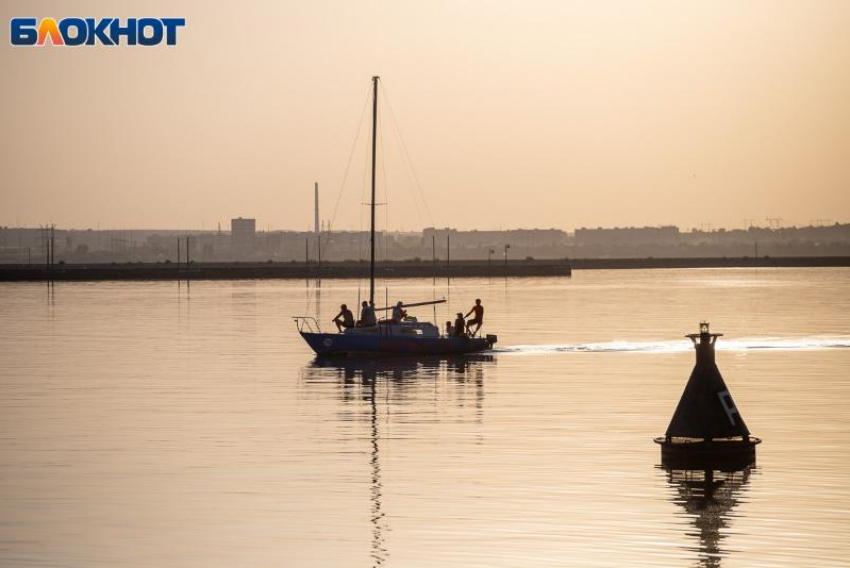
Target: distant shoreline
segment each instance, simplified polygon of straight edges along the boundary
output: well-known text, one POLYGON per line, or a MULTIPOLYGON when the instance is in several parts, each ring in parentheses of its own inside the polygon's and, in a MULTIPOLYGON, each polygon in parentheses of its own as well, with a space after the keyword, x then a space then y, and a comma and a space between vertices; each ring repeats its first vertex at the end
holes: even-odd
POLYGON ((720 257, 686 258, 616 258, 570 259, 570 263, 573 269, 665 269, 688 268, 761 268, 778 267, 801 268, 824 267, 850 267, 850 256, 787 257, 779 257, 763 256, 758 258, 752 257, 720 257))
MULTIPOLYGON (((0 265, 0 281, 100 281, 123 280, 224 280, 251 279, 352 279, 368 277, 369 266, 367 262, 346 261, 321 264, 298 262, 261 262, 191 263, 190 267, 173 263, 127 263, 57 264, 50 268, 43 265, 0 265)), ((624 269, 672 269, 691 268, 850 267, 850 256, 826 257, 644 258, 545 260, 517 260, 508 262, 468 261, 445 262, 413 261, 393 261, 383 262, 376 266, 376 276, 382 278, 433 278, 570 276, 573 270, 624 269)))

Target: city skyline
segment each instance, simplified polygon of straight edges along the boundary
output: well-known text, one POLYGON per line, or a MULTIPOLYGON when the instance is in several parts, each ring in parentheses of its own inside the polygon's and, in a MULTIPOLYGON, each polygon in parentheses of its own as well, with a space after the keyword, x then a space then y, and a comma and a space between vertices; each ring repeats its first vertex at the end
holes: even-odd
MULTIPOLYGON (((847 225, 850 221, 839 219, 810 219, 804 222, 795 222, 779 217, 768 217, 764 219, 742 219, 740 223, 727 226, 703 223, 691 226, 672 223, 646 224, 602 225, 586 224, 569 227, 545 226, 490 227, 432 226, 393 228, 377 227, 378 232, 405 234, 420 233, 426 230, 475 232, 541 231, 555 230, 570 234, 583 229, 615 230, 622 229, 651 229, 672 227, 684 232, 745 231, 749 229, 765 229, 769 230, 796 229, 847 225)), ((233 218, 207 223, 201 222, 200 226, 136 226, 112 225, 99 222, 92 226, 64 226, 51 220, 44 220, 34 223, 24 223, 17 220, 11 224, 0 224, 1 229, 36 229, 53 227, 60 230, 113 232, 128 231, 154 231, 196 233, 231 233, 230 224, 233 218)), ((252 217, 243 217, 256 221, 256 233, 273 232, 316 233, 311 224, 301 227, 277 227, 261 223, 261 219, 252 217)), ((330 227, 323 218, 320 231, 324 234, 331 233, 368 233, 368 227, 358 228, 330 227)))
MULTIPOLYGON (((680 231, 676 226, 633 228, 578 228, 572 234, 558 229, 536 229, 497 231, 464 231, 451 228, 426 229, 421 232, 378 232, 376 242, 377 261, 447 261, 501 260, 586 258, 696 258, 817 257, 847 257, 850 253, 850 223, 826 226, 795 228, 757 228, 710 231, 680 231)), ((70 230, 51 228, 0 228, 0 264, 38 264, 49 259, 63 263, 80 264, 95 262, 147 263, 178 262, 189 254, 194 262, 315 262, 364 261, 368 256, 369 231, 338 231, 317 233, 313 231, 257 231, 255 219, 237 218, 231 220, 229 230, 200 232, 188 230, 70 230)))

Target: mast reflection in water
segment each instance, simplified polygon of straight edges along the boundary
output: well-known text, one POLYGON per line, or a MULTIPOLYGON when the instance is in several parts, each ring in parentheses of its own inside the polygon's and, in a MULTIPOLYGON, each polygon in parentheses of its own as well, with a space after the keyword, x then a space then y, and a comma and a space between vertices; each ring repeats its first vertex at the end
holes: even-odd
POLYGON ((687 534, 697 537, 698 546, 692 549, 698 553, 698 566, 715 568, 720 566, 722 558, 729 555, 730 551, 721 549, 721 543, 728 535, 720 531, 728 532, 730 520, 734 515, 732 511, 739 503, 744 502, 743 495, 748 489, 750 475, 755 471, 755 463, 724 470, 701 469, 673 469, 663 463, 660 467, 666 471, 668 484, 676 490, 671 500, 682 508, 697 532, 687 534))
POLYGON ((340 398, 344 403, 368 402, 368 413, 360 418, 368 423, 370 450, 371 482, 371 502, 370 521, 372 525, 371 554, 374 566, 384 565, 390 555, 385 536, 390 529, 384 506, 381 461, 381 420, 389 429, 394 413, 394 407, 416 402, 422 396, 433 396, 435 388, 445 387, 453 389, 451 400, 456 400, 458 407, 467 407, 470 399, 474 400, 474 420, 480 423, 483 417, 484 377, 484 364, 494 364, 494 357, 486 355, 452 357, 386 358, 330 358, 316 357, 304 370, 302 377, 305 385, 340 381, 340 398))

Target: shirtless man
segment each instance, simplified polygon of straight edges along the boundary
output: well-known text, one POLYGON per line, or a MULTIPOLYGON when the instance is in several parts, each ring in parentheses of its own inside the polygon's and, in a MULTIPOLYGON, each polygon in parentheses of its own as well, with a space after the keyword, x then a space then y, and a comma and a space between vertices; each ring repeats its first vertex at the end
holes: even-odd
POLYGON ((355 325, 353 313, 348 309, 346 304, 342 304, 340 307, 340 311, 332 321, 337 327, 339 332, 341 332, 345 329, 351 328, 355 325))
POLYGON ((476 325, 475 330, 470 333, 473 338, 480 328, 483 322, 484 308, 481 304, 481 300, 476 298, 475 304, 465 317, 469 317, 470 314, 474 314, 474 318, 467 321, 466 324, 466 329, 469 334, 471 325, 476 325))

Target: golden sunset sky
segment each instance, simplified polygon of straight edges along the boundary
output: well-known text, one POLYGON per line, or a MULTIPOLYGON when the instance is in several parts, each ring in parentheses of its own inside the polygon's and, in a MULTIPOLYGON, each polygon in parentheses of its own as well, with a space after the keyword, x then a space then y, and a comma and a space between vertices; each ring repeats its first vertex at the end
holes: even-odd
POLYGON ((0 8, 6 38, 2 48, 0 225, 35 225, 50 221, 63 228, 212 228, 236 216, 257 217, 259 228, 304 230, 313 226, 313 182, 320 182, 323 220, 334 218, 334 229, 358 229, 365 220, 363 191, 368 113, 354 151, 347 182, 340 192, 372 75, 380 75, 405 144, 402 148, 386 106, 381 105, 383 155, 380 168, 381 222, 394 230, 415 230, 431 225, 481 229, 643 225, 741 227, 748 218, 764 226, 766 217, 782 217, 785 224, 806 224, 815 219, 850 222, 850 1, 723 1, 521 2, 467 1, 307 2, 100 2, 5 1, 0 8), (11 17, 185 17, 177 47, 13 47, 8 42, 11 17), (425 206, 403 156, 408 151, 425 197, 425 206))

